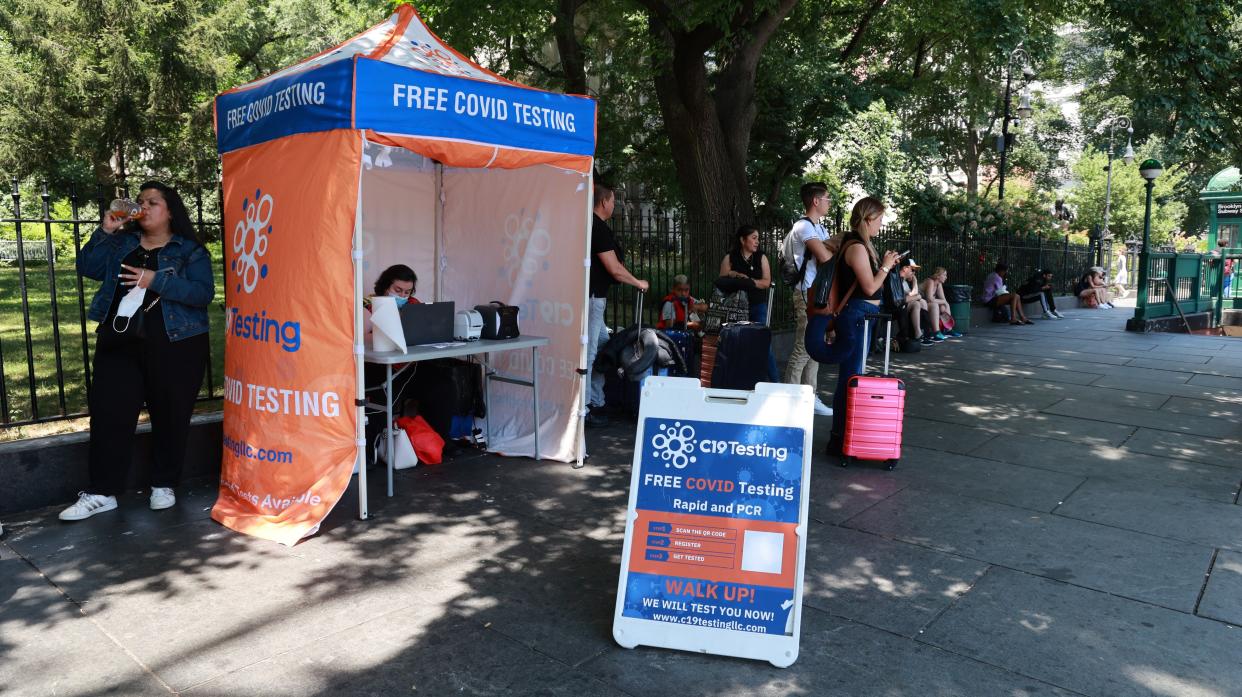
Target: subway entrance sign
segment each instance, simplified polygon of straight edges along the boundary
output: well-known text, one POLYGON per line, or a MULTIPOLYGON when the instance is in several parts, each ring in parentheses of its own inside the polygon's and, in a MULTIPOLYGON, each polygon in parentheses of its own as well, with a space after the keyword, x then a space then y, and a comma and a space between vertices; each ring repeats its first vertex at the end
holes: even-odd
POLYGON ((703 389, 696 379, 653 377, 644 382, 635 448, 626 529, 613 630, 616 641, 626 649, 644 645, 770 661, 781 668, 792 664, 798 657, 808 507, 809 459, 813 420, 813 392, 806 386, 759 383, 754 391, 703 389))

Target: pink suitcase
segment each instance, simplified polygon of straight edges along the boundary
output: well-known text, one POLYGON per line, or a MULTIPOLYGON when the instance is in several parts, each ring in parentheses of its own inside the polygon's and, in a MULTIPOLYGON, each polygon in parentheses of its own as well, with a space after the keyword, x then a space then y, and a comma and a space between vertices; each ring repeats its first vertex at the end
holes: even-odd
MULTIPOLYGON (((904 410, 905 388, 903 381, 889 376, 889 353, 891 341, 891 317, 886 326, 884 372, 880 375, 867 375, 865 369, 866 353, 863 358, 862 374, 850 379, 847 389, 846 421, 843 448, 844 464, 852 460, 886 461, 888 470, 894 469, 901 456, 902 429, 904 410)), ((864 343, 869 345, 869 332, 864 330, 864 343)))

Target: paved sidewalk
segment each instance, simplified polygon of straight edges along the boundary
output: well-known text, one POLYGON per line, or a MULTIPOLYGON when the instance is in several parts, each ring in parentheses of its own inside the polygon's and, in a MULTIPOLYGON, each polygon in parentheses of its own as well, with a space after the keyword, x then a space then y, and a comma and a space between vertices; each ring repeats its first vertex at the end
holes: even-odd
POLYGON ((125 500, 120 511, 71 525, 58 523, 55 508, 6 518, 0 549, 0 695, 599 695, 873 695, 922 697, 930 695, 1179 695, 1213 697, 1242 694, 1242 359, 1242 340, 1122 332, 1126 312, 1078 310, 1066 321, 988 328, 896 361, 909 389, 905 456, 899 469, 841 468, 821 455, 828 423, 818 420, 801 657, 793 667, 644 648, 621 650, 610 634, 633 436, 628 423, 590 432, 592 458, 585 469, 467 453, 442 466, 401 472, 395 499, 373 492, 375 518, 358 522, 352 497, 345 500, 317 537, 290 549, 235 534, 208 520, 215 487, 208 481, 187 487, 176 509, 152 513, 138 494, 125 500))

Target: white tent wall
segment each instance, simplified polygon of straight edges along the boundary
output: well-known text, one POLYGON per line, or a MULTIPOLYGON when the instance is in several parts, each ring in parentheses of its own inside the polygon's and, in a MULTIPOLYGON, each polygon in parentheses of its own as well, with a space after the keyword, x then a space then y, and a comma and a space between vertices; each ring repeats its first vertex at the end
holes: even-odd
MULTIPOLYGON (((497 300, 520 307, 519 323, 523 333, 548 337, 551 343, 539 353, 540 456, 565 462, 576 459, 579 437, 579 410, 584 381, 576 370, 585 361, 586 289, 585 266, 591 189, 590 176, 547 166, 536 166, 517 170, 444 168, 444 202, 443 207, 444 299, 454 299, 460 309, 497 300)), ((491 449, 510 455, 534 456, 533 417, 529 388, 494 381, 491 388, 491 449)), ((527 379, 531 374, 531 352, 513 351, 493 354, 493 367, 504 374, 527 379)))
POLYGON ((401 149, 366 144, 361 179, 363 274, 363 294, 373 294, 375 281, 383 270, 394 264, 405 264, 414 270, 418 278, 415 296, 424 303, 439 300, 435 296, 435 205, 436 187, 434 163, 420 155, 401 149))

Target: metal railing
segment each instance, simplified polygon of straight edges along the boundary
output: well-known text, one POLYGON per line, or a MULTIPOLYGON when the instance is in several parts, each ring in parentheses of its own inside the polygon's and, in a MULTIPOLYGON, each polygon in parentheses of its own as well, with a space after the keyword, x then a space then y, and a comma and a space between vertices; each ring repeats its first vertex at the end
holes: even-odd
POLYGON ((1214 304, 1214 282, 1219 260, 1199 253, 1151 252, 1147 257, 1146 288, 1138 288, 1134 318, 1141 320, 1175 316, 1178 310, 1174 305, 1174 298, 1186 314, 1213 310, 1214 304))
MULTIPOLYGON (((86 196, 72 186, 56 192, 45 182, 39 186, 34 210, 14 179, 10 194, 0 200, 0 419, 2 428, 87 416, 87 394, 90 387, 94 326, 86 317, 89 301, 100 284, 77 274, 75 264, 77 255, 100 221, 100 213, 113 197, 130 195, 130 187, 124 182, 100 185, 86 196)), ((221 193, 217 184, 177 186, 194 224, 223 271, 223 259, 219 253, 221 193)), ((213 347, 199 401, 218 398, 222 352, 213 347)), ((222 338, 223 304, 213 303, 208 309, 214 333, 222 338)))
MULTIPOLYGON (((94 326, 86 317, 86 308, 98 284, 77 275, 74 264, 78 252, 98 223, 99 213, 113 196, 129 193, 123 184, 102 186, 87 197, 70 188, 56 193, 43 184, 33 213, 17 186, 0 204, 0 330, 0 428, 85 416, 87 408, 94 326), (3 250, 12 247, 11 259, 6 266, 3 250)), ((643 311, 644 323, 653 325, 674 275, 686 274, 695 297, 707 297, 733 239, 735 225, 723 221, 697 220, 638 201, 618 206, 611 223, 631 272, 653 284, 643 311)), ((1066 290, 1091 260, 1088 247, 1034 238, 971 238, 942 231, 917 231, 895 226, 881 230, 876 243, 878 249, 910 250, 926 277, 936 265, 948 269, 951 283, 972 285, 977 296, 997 260, 1009 262, 1012 279, 1023 279, 1037 268, 1051 268, 1066 290)), ((219 266, 218 288, 223 277, 223 258, 219 251, 221 193, 217 184, 178 186, 192 218, 219 266)), ((791 293, 778 276, 776 255, 789 225, 760 226, 761 247, 768 256, 775 280, 773 326, 777 330, 792 329, 791 293)), ((220 396, 224 322, 221 296, 209 307, 213 351, 199 400, 215 399, 220 396)), ((612 326, 624 326, 633 320, 634 289, 618 285, 611 290, 606 321, 612 326)))

